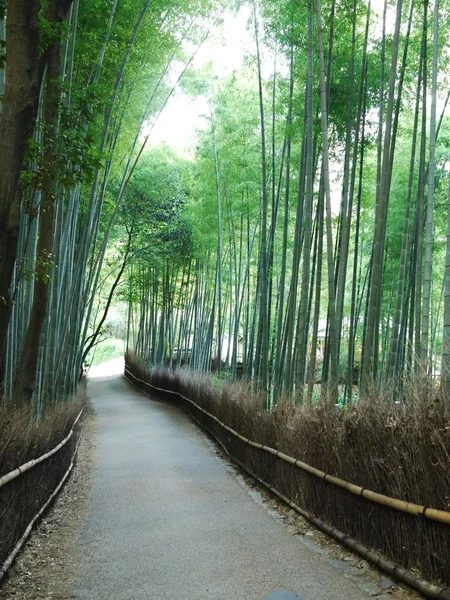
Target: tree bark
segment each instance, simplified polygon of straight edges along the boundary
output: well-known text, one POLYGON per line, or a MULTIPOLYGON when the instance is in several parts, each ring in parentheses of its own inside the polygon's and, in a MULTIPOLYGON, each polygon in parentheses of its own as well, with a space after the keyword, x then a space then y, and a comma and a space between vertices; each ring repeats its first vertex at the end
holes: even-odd
MULTIPOLYGON (((398 364, 399 346, 399 333, 402 316, 402 308, 407 309, 404 302, 405 282, 407 271, 407 263, 410 252, 411 235, 410 230, 410 219, 413 188, 414 169, 415 163, 420 103, 422 80, 423 62, 421 54, 417 85, 416 106, 415 110, 409 172, 407 193, 404 222, 398 279, 396 299, 396 306, 393 319, 387 373, 387 380, 391 379, 394 375, 398 378, 399 374, 396 370, 398 364)), ((426 43, 426 39, 423 37, 422 44, 426 43)))
POLYGON ((45 180, 43 184, 40 213, 39 237, 37 251, 37 265, 40 271, 35 278, 33 304, 29 324, 21 357, 16 374, 14 386, 14 397, 19 401, 29 401, 33 394, 36 383, 38 360, 41 334, 47 313, 49 292, 50 288, 47 273, 53 260, 53 236, 55 209, 55 202, 57 181, 55 143, 58 131, 58 123, 60 90, 57 81, 60 74, 61 64, 61 44, 59 37, 47 51, 48 59, 46 81, 46 96, 44 118, 45 123, 44 140, 44 164, 45 180))
POLYGON ((0 180, 0 362, 2 362, 13 301, 10 286, 16 258, 19 233, 21 202, 20 178, 29 139, 32 135, 34 123, 37 112, 39 94, 38 73, 39 19, 40 0, 31 0, 25 3, 21 0, 9 0, 8 5, 7 28, 7 53, 5 93, 0 123, 0 164, 2 168, 2 176, 0 180))
POLYGON ((263 94, 259 41, 258 22, 255 0, 253 1, 254 21, 254 26, 257 55, 258 76, 260 115, 261 143, 262 190, 262 208, 261 231, 261 270, 260 274, 261 280, 260 312, 261 328, 261 345, 260 352, 261 360, 260 383, 262 392, 267 393, 268 375, 268 358, 269 342, 268 319, 268 284, 267 261, 267 215, 268 207, 267 186, 266 163, 266 145, 263 94))
POLYGON ((308 14, 308 39, 307 84, 306 123, 306 188, 304 213, 305 211, 302 279, 300 305, 298 324, 299 340, 297 351, 297 360, 295 380, 297 400, 302 402, 306 373, 306 363, 308 355, 308 336, 309 324, 307 318, 307 310, 310 280, 311 240, 313 194, 313 25, 312 4, 310 4, 308 14))
POLYGON ((432 75, 430 124, 429 158, 428 169, 428 186, 427 207, 425 261, 424 268, 423 302, 422 321, 421 350, 421 364, 422 368, 426 373, 429 347, 429 330, 432 269, 433 222, 435 186, 434 180, 435 174, 436 136, 436 113, 437 91, 438 58, 439 8, 439 1, 435 0, 434 15, 433 52, 432 75))

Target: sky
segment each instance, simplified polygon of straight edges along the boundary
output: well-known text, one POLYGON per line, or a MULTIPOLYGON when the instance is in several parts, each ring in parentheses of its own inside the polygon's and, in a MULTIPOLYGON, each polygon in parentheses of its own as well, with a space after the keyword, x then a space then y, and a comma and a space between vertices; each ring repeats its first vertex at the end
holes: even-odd
MULTIPOLYGON (((252 14, 249 5, 243 5, 236 15, 228 11, 223 16, 223 23, 215 29, 198 51, 193 62, 193 68, 200 68, 208 63, 213 63, 213 72, 219 79, 231 74, 243 66, 245 57, 255 53, 255 44, 251 21, 252 14)), ((181 156, 191 159, 195 150, 198 130, 208 126, 207 121, 204 117, 210 111, 205 97, 192 98, 184 93, 178 86, 154 125, 149 140, 149 149, 165 142, 181 156)), ((341 180, 342 176, 340 164, 331 162, 330 169, 332 194, 331 198, 332 212, 338 215, 341 199, 341 180)), ((382 17, 384 0, 371 0, 372 14, 378 13, 378 20, 371 33, 371 39, 382 37, 382 17)), ((260 42, 264 78, 269 78, 273 70, 273 54, 264 44, 260 42)), ((386 30, 388 34, 393 34, 395 23, 395 6, 390 5, 387 10, 386 30)), ((172 74, 172 83, 175 83, 183 66, 179 64, 172 74)), ((288 66, 279 62, 277 69, 287 76, 288 66)), ((438 100, 438 115, 443 109, 443 98, 438 100)), ((188 54, 193 52, 195 47, 186 48, 188 54)))
MULTIPOLYGON (((223 24, 217 28, 204 43, 198 52, 193 63, 193 68, 199 68, 209 62, 213 63, 214 74, 220 78, 229 75, 243 66, 245 56, 255 51, 253 31, 248 31, 248 24, 251 17, 251 11, 249 5, 243 5, 236 15, 228 11, 223 14, 223 24)), ((202 115, 208 114, 208 106, 205 97, 191 98, 178 89, 174 92, 153 128, 149 142, 149 148, 165 143, 172 147, 182 156, 190 156, 195 146, 196 134, 197 129, 206 125, 202 115)), ((266 62, 267 77, 272 73, 272 58, 262 43, 261 49, 263 60, 263 70, 266 62), (269 56, 264 62, 264 54, 269 56)), ((383 8, 383 0, 371 0, 372 10, 381 15, 383 8)), ((395 9, 390 7, 391 14, 387 20, 389 30, 393 27, 395 19, 395 9)), ((378 31, 381 36, 381 17, 378 31)))
MULTIPOLYGON (((193 62, 193 68, 199 68, 212 61, 214 74, 219 78, 229 75, 243 66, 246 55, 255 53, 254 33, 249 27, 252 15, 249 5, 243 5, 236 15, 228 11, 223 16, 223 22, 202 45, 193 62)), ((159 116, 151 131, 148 145, 149 149, 165 142, 181 156, 189 158, 194 154, 198 130, 208 126, 205 117, 209 111, 206 97, 193 98, 187 95, 178 87, 159 116)), ((338 164, 332 164, 330 170, 333 192, 331 197, 332 213, 338 214, 340 206, 340 172, 338 164)), ((268 79, 273 71, 273 53, 260 41, 263 76, 268 79)), ((373 35, 381 35, 382 30, 381 21, 384 0, 371 0, 372 11, 380 15, 378 27, 373 35)), ((389 7, 390 14, 387 20, 389 33, 392 33, 395 20, 395 9, 389 7)), ((172 85, 176 82, 183 66, 178 65, 178 69, 172 73, 172 85)), ((288 66, 279 61, 278 70, 288 76, 288 66)), ((194 51, 195 47, 189 47, 188 53, 194 51)), ((148 133, 148 127, 143 133, 148 133)))
MULTIPOLYGON (((242 67, 246 53, 252 50, 253 37, 247 30, 247 24, 250 14, 249 7, 242 7, 236 16, 229 12, 225 13, 223 23, 204 43, 198 52, 193 63, 193 68, 199 68, 209 62, 213 63, 214 74, 221 78, 231 74, 242 67)), ((165 108, 154 126, 149 141, 150 147, 165 142, 182 155, 189 155, 192 147, 195 143, 195 135, 197 128, 202 127, 203 123, 202 115, 207 114, 209 108, 205 97, 199 97, 194 99, 184 94, 181 90, 177 90, 169 100, 165 108)))

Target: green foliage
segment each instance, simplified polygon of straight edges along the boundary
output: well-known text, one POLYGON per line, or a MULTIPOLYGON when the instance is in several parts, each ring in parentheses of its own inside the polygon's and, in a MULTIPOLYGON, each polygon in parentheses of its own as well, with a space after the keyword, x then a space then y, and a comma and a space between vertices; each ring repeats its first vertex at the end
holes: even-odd
POLYGON ((23 264, 20 270, 20 274, 21 280, 28 282, 34 282, 34 280, 40 281, 46 284, 49 283, 53 269, 55 265, 55 257, 52 253, 44 252, 37 257, 32 269, 23 264))
POLYGON ((92 366, 98 365, 113 359, 123 356, 124 352, 124 341, 114 338, 106 338, 95 347, 87 358, 88 363, 94 365, 92 366))
POLYGON ((208 96, 212 89, 215 81, 217 81, 217 77, 214 74, 214 66, 212 62, 208 62, 198 69, 190 69, 185 72, 180 82, 180 89, 186 94, 195 97, 200 96, 198 95, 208 96))
POLYGON ((55 263, 55 258, 53 254, 46 252, 42 252, 38 257, 36 261, 35 268, 35 274, 37 279, 47 284, 50 280, 51 271, 55 263))
POLYGON ((45 10, 47 7, 48 2, 42 2, 41 7, 41 11, 39 17, 39 28, 40 32, 39 41, 39 52, 42 54, 69 29, 68 23, 64 21, 60 22, 50 22, 45 17, 45 10))
POLYGON ((129 230, 133 230, 135 253, 138 260, 164 260, 168 258, 173 261, 185 261, 193 256, 195 244, 193 226, 185 211, 185 206, 190 194, 190 184, 188 172, 189 163, 180 158, 168 147, 161 146, 146 152, 135 171, 127 189, 119 213, 119 221, 129 230))
POLYGON ((203 248, 214 250, 217 243, 217 195, 215 173, 214 145, 217 153, 220 191, 224 201, 222 213, 223 223, 223 231, 233 228, 239 227, 241 219, 249 217, 252 221, 257 218, 259 206, 259 195, 261 176, 258 101, 253 79, 249 73, 243 72, 222 80, 211 100, 209 118, 205 120, 207 127, 199 136, 193 168, 194 172, 192 190, 188 209, 197 230, 197 237, 201 239, 203 248))
POLYGON ((21 180, 24 188, 32 188, 36 190, 41 190, 46 187, 47 182, 57 176, 58 182, 62 187, 69 189, 92 181, 95 171, 102 166, 102 158, 98 151, 91 133, 93 123, 98 105, 95 98, 95 94, 90 95, 88 99, 84 94, 74 93, 70 107, 65 102, 67 90, 64 82, 58 81, 61 91, 59 106, 59 127, 55 140, 51 137, 55 134, 41 121, 37 121, 37 127, 41 132, 39 139, 33 138, 29 140, 26 161, 30 166, 28 170, 22 172, 21 180), (51 163, 45 160, 45 152, 50 144, 52 151, 52 159, 51 163))

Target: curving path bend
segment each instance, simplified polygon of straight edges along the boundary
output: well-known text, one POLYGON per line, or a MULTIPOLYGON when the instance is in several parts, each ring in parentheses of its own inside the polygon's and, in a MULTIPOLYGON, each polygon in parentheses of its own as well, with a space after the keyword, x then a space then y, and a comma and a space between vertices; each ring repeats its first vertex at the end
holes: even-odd
POLYGON ((313 552, 271 517, 266 507, 255 501, 240 477, 222 460, 217 458, 214 445, 190 420, 182 411, 157 401, 151 401, 125 381, 120 373, 122 362, 117 360, 109 373, 98 371, 90 375, 89 394, 97 414, 97 462, 93 477, 94 487, 91 507, 83 523, 80 535, 82 559, 69 597, 81 600, 293 600, 368 600, 368 596, 328 563, 325 558, 313 552))

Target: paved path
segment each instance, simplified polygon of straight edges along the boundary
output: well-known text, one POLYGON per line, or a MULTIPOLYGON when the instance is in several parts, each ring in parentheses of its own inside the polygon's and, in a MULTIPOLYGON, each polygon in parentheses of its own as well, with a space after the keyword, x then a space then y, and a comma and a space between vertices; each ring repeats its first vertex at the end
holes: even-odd
POLYGON ((84 600, 288 600, 300 597, 306 600, 368 600, 368 596, 329 564, 326 559, 305 546, 272 517, 264 506, 256 502, 240 479, 215 453, 213 445, 182 411, 146 397, 138 392, 119 375, 90 379, 89 392, 98 416, 98 460, 94 476, 94 488, 91 508, 83 524, 80 539, 83 557, 71 597, 84 600))

